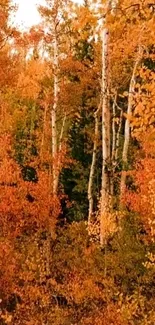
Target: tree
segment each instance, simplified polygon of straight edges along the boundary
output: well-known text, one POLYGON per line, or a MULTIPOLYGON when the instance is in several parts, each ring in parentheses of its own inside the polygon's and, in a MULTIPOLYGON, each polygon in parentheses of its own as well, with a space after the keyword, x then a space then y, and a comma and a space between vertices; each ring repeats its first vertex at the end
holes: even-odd
POLYGON ((63 6, 61 1, 54 1, 54 3, 50 2, 47 2, 47 7, 40 7, 40 11, 43 17, 48 24, 49 31, 50 35, 50 39, 52 42, 53 67, 53 103, 51 109, 51 117, 52 139, 52 167, 53 189, 53 194, 55 195, 57 194, 59 179, 61 160, 62 146, 63 136, 66 120, 66 112, 62 119, 62 124, 60 133, 58 133, 57 118, 59 105, 60 95, 60 58, 59 47, 61 28, 62 22, 61 24, 62 10, 63 6))
POLYGON ((132 76, 130 82, 129 89, 128 102, 127 113, 127 117, 125 122, 124 135, 124 140, 122 156, 122 164, 123 169, 121 174, 120 189, 120 201, 124 194, 126 181, 126 175, 124 171, 127 165, 128 161, 128 155, 130 136, 130 121, 132 113, 133 99, 134 94, 135 90, 136 82, 136 74, 138 66, 141 61, 142 57, 142 52, 141 48, 139 48, 136 60, 134 66, 132 76))

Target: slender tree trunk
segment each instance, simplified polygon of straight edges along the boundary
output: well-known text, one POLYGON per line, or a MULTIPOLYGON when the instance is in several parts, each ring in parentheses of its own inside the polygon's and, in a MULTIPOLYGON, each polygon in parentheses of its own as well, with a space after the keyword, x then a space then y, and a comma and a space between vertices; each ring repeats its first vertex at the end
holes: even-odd
POLYGON ((116 144, 116 119, 115 121, 116 117, 116 105, 117 93, 115 96, 115 100, 113 101, 113 105, 112 109, 113 113, 112 124, 112 150, 111 154, 112 170, 112 174, 110 180, 110 193, 112 197, 114 193, 114 184, 113 175, 115 171, 115 160, 116 144))
POLYGON ((142 56, 141 49, 140 49, 138 53, 138 55, 135 62, 132 75, 129 88, 128 102, 127 113, 127 117, 125 123, 124 137, 124 141, 122 157, 122 170, 120 186, 120 205, 121 203, 122 197, 123 197, 126 186, 126 175, 125 171, 127 166, 128 160, 128 154, 130 138, 130 119, 132 112, 133 97, 134 93, 135 84, 136 80, 135 79, 136 75, 136 71, 142 56))
POLYGON ((41 141, 40 152, 40 157, 42 163, 43 161, 43 152, 44 148, 45 136, 46 124, 47 112, 48 106, 49 105, 45 104, 44 111, 43 124, 43 128, 41 141))
POLYGON ((102 38, 102 83, 101 87, 102 97, 102 173, 101 196, 101 208, 100 231, 100 243, 102 247, 105 243, 105 230, 106 218, 107 214, 109 211, 109 205, 110 183, 110 179, 108 170, 110 165, 110 111, 108 93, 108 30, 107 28, 103 28, 101 36, 102 38))
POLYGON ((55 182, 55 192, 54 192, 56 195, 57 191, 59 182, 59 178, 61 167, 61 156, 62 152, 63 136, 65 127, 66 119, 67 118, 66 113, 63 118, 62 123, 59 139, 59 144, 56 146, 58 146, 57 153, 57 157, 56 155, 57 159, 56 167, 55 182))
POLYGON ((123 110, 120 111, 119 123, 117 132, 116 137, 116 143, 115 158, 115 162, 117 162, 119 154, 120 140, 120 136, 122 125, 123 114, 123 110))
POLYGON ((95 171, 96 162, 97 148, 99 133, 99 122, 98 115, 100 106, 94 114, 95 122, 95 128, 94 143, 93 147, 92 160, 89 177, 88 188, 88 200, 89 204, 88 213, 88 231, 89 229, 90 224, 91 226, 93 211, 93 183, 95 171))
POLYGON ((110 155, 111 154, 110 149, 110 143, 111 145, 110 136, 110 106, 108 92, 108 51, 109 31, 107 27, 105 26, 106 22, 106 16, 108 12, 108 8, 114 16, 115 12, 116 12, 117 0, 107 0, 105 7, 106 12, 103 21, 103 28, 101 33, 102 49, 102 81, 101 85, 102 101, 102 172, 101 195, 101 207, 100 230, 100 242, 101 246, 106 245, 106 220, 108 217, 111 204, 110 191, 110 166, 111 162, 110 155))
POLYGON ((57 162, 57 134, 56 115, 58 103, 59 87, 59 82, 58 73, 59 69, 58 52, 58 44, 57 39, 56 26, 54 26, 53 31, 54 29, 53 42, 53 47, 54 53, 53 64, 54 84, 53 104, 53 106, 51 111, 51 115, 52 133, 52 157, 53 163, 52 167, 53 185, 53 194, 55 195, 57 192, 58 183, 57 179, 58 175, 57 165, 56 160, 57 162))
MULTIPOLYGON (((115 158, 116 144, 116 120, 115 122, 116 114, 116 105, 114 100, 113 105, 112 109, 113 107, 113 112, 112 125, 112 162, 115 158)), ((116 97, 115 95, 115 99, 116 101, 116 97)))
POLYGON ((62 124, 60 133, 59 142, 59 152, 61 152, 62 148, 63 138, 65 127, 67 116, 66 112, 62 120, 62 124))

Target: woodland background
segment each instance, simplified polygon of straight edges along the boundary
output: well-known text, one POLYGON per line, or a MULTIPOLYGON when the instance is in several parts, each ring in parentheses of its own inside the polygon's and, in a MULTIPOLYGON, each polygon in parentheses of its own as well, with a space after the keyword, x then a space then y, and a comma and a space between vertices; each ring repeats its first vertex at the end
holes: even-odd
POLYGON ((155 319, 155 163, 155 30, 155 6, 152 0, 118 0, 113 1, 87 0, 80 6, 68 0, 47 0, 47 6, 38 8, 42 17, 41 25, 32 27, 29 32, 22 32, 10 26, 10 16, 15 9, 9 0, 0 0, 0 324, 25 325, 155 325, 155 319))

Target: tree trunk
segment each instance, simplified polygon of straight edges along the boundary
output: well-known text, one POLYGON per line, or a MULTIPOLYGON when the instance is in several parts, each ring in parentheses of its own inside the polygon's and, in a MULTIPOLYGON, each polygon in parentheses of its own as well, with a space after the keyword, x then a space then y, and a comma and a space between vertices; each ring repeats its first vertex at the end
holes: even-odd
POLYGON ((110 172, 111 168, 110 145, 111 144, 110 139, 110 106, 108 92, 108 50, 109 32, 105 25, 106 23, 106 16, 110 8, 111 14, 115 15, 117 4, 117 0, 108 0, 105 5, 105 15, 103 21, 103 28, 101 33, 102 49, 102 81, 101 85, 102 101, 102 171, 101 194, 101 206, 100 229, 100 242, 101 246, 106 245, 106 220, 108 217, 111 204, 110 189, 110 172))
POLYGON ((113 102, 112 111, 113 115, 112 120, 112 152, 111 152, 112 172, 110 180, 110 191, 111 197, 113 197, 114 191, 114 181, 113 177, 115 170, 115 160, 116 144, 116 119, 115 121, 116 117, 116 106, 117 92, 115 95, 115 100, 113 102))
POLYGON ((94 142, 93 149, 92 160, 89 177, 88 190, 88 200, 89 204, 88 213, 88 232, 89 230, 89 226, 91 225, 93 212, 93 181, 95 172, 96 160, 97 148, 99 133, 99 124, 98 115, 100 106, 94 114, 95 122, 95 129, 94 142))
POLYGON ((104 27, 101 35, 102 39, 102 83, 101 87, 102 97, 102 172, 101 195, 101 208, 100 231, 100 243, 102 247, 105 243, 105 230, 106 218, 107 214, 109 211, 109 205, 110 183, 110 179, 108 170, 110 166, 110 111, 108 93, 108 29, 104 27))
POLYGON ((54 195, 57 193, 58 181, 58 177, 57 162, 56 164, 57 158, 57 135, 56 116, 57 109, 58 103, 59 87, 58 68, 59 70, 58 53, 58 44, 57 39, 56 26, 54 26, 53 45, 54 54, 53 63, 54 84, 53 104, 53 106, 51 111, 51 115, 52 133, 52 165, 53 163, 52 167, 53 189, 53 193, 54 195))
POLYGON ((121 110, 120 113, 119 119, 119 123, 117 132, 116 137, 116 144, 115 159, 116 164, 119 156, 120 139, 120 135, 122 126, 123 114, 123 110, 121 110))
POLYGON ((127 113, 127 117, 125 123, 124 137, 124 141, 122 157, 122 169, 120 187, 120 206, 121 204, 122 198, 124 194, 126 186, 126 175, 125 171, 127 167, 128 159, 128 154, 130 138, 130 118, 132 114, 132 104, 134 91, 136 80, 135 81, 136 71, 138 66, 141 59, 142 54, 140 50, 139 49, 138 55, 135 62, 131 79, 129 89, 128 102, 127 113))
POLYGON ((40 155, 41 163, 43 162, 43 158, 44 146, 45 139, 46 125, 47 112, 48 106, 49 105, 45 104, 44 109, 43 125, 42 135, 40 149, 40 155))
POLYGON ((57 143, 57 148, 58 146, 57 153, 57 157, 56 155, 57 160, 56 165, 56 170, 55 185, 54 183, 55 187, 55 192, 54 192, 56 195, 59 183, 59 177, 61 169, 61 158, 62 150, 63 138, 65 127, 66 119, 67 117, 65 112, 64 118, 63 116, 62 124, 60 132, 59 141, 59 143, 57 143))

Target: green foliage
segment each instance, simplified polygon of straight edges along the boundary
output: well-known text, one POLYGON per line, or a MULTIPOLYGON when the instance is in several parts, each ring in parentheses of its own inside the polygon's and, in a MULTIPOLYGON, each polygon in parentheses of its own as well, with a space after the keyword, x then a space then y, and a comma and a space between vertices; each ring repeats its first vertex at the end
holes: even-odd
POLYGON ((84 109, 82 109, 81 115, 81 119, 75 119, 72 125, 69 135, 69 139, 68 144, 70 148, 70 153, 72 160, 73 158, 73 163, 69 169, 63 169, 61 177, 61 182, 62 182, 65 194, 67 195, 69 200, 73 205, 69 210, 67 214, 67 221, 78 220, 84 220, 87 216, 88 205, 87 196, 87 189, 89 176, 89 172, 91 160, 91 155, 87 147, 88 140, 88 136, 86 132, 86 129, 91 122, 89 112, 84 109))
POLYGON ((17 161, 20 165, 24 165, 26 163, 31 161, 32 159, 38 155, 37 141, 37 137, 36 132, 40 126, 39 125, 40 113, 39 109, 34 102, 28 101, 24 100, 26 101, 21 101, 15 117, 13 133, 15 141, 14 142, 15 157, 17 161))
POLYGON ((141 232, 143 233, 143 230, 139 220, 135 215, 129 214, 121 221, 120 226, 121 231, 117 232, 114 236, 109 242, 107 250, 107 256, 106 260, 107 266, 107 272, 110 272, 110 275, 114 278, 116 285, 119 285, 121 289, 124 293, 129 294, 133 292, 141 283, 144 272, 145 272, 144 263, 146 259, 146 247, 143 242, 141 238, 142 237, 141 232), (113 263, 110 263, 112 259, 113 263))
POLYGON ((93 62, 94 56, 93 45, 89 42, 86 40, 79 40, 75 46, 76 56, 77 59, 81 61, 86 60, 91 61, 89 62, 93 62))

